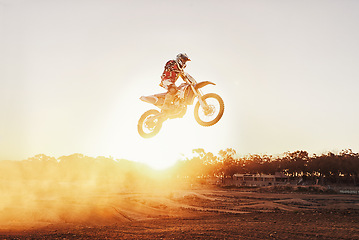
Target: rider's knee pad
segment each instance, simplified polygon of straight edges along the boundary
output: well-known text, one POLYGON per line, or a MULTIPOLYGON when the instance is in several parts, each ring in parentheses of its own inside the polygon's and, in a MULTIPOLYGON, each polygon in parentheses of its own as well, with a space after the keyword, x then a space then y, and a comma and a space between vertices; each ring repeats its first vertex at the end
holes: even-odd
POLYGON ((175 87, 171 87, 170 89, 169 87, 168 93, 172 95, 176 94, 177 90, 175 87))

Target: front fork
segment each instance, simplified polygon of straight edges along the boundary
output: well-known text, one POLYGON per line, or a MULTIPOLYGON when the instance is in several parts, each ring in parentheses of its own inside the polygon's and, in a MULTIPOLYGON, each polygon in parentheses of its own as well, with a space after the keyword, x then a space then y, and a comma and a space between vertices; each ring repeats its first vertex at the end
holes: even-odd
POLYGON ((197 83, 194 78, 187 73, 184 73, 181 75, 185 76, 184 81, 186 81, 191 87, 191 88, 195 95, 197 97, 200 104, 206 115, 211 113, 212 110, 211 109, 209 105, 204 101, 202 99, 203 94, 202 93, 200 90, 195 88, 193 84, 197 83))
POLYGON ((211 113, 211 109, 207 103, 207 102, 202 100, 202 97, 203 95, 200 90, 196 90, 192 84, 191 87, 193 91, 194 92, 196 97, 197 97, 200 104, 206 115, 211 113))

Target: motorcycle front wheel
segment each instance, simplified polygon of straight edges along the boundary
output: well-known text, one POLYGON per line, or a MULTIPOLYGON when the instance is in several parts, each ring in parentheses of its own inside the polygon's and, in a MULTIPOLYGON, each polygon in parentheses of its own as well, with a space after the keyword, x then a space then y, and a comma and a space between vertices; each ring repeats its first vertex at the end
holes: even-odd
POLYGON ((155 109, 151 109, 142 114, 138 122, 138 132, 142 138, 149 138, 153 137, 158 134, 162 126, 162 121, 157 118, 152 118, 160 113, 156 110, 155 109))
POLYGON ((202 96, 201 100, 203 101, 204 105, 203 107, 198 100, 196 104, 194 110, 194 115, 197 122, 201 125, 206 127, 211 126, 217 123, 221 118, 224 112, 224 103, 221 97, 218 95, 214 93, 210 93, 202 96))

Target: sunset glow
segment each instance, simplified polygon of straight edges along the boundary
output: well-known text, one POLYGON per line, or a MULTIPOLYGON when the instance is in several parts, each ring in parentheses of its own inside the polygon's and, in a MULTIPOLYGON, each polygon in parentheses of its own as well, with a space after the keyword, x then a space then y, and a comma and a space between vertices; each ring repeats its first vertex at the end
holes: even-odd
POLYGON ((287 4, 258 1, 229 1, 224 4, 214 1, 151 2, 135 1, 131 4, 121 1, 80 1, 76 3, 57 1, 11 1, 2 0, 0 4, 1 64, 0 116, 2 120, 0 135, 0 160, 23 160, 38 154, 45 154, 56 157, 79 153, 94 157, 103 156, 142 162, 156 168, 169 166, 193 149, 200 147, 213 152, 230 147, 241 153, 265 153, 274 154, 301 149, 318 153, 350 148, 358 152, 359 116, 354 110, 358 99, 358 73, 356 69, 359 36, 356 29, 358 4, 351 1, 342 4, 338 1, 291 1, 287 4), (189 108, 186 117, 165 122, 161 131, 154 139, 143 140, 139 137, 136 128, 137 121, 143 112, 154 107, 139 100, 141 96, 165 91, 158 86, 165 62, 175 57, 178 52, 186 52, 192 60, 185 69, 198 81, 209 80, 218 85, 203 88, 204 93, 217 92, 224 100, 226 109, 223 117, 217 125, 207 128, 199 126, 193 118, 193 105, 189 108), (186 9, 181 17, 173 16, 177 9, 186 9))

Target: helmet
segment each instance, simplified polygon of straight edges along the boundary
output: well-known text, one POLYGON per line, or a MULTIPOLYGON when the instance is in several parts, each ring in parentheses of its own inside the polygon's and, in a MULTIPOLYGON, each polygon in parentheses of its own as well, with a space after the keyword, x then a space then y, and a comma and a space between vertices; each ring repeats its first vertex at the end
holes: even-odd
POLYGON ((180 53, 176 56, 176 60, 177 62, 180 66, 182 68, 186 67, 186 63, 187 61, 191 61, 187 55, 186 53, 180 53))

